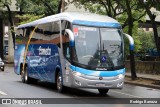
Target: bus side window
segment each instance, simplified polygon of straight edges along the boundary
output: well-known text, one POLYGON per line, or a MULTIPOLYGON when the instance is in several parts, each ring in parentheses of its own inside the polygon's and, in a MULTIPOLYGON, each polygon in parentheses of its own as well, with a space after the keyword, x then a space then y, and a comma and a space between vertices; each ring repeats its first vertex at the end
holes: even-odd
POLYGON ((69 41, 69 35, 65 33, 65 29, 71 29, 71 25, 70 22, 66 21, 63 21, 62 26, 63 26, 62 33, 63 38, 62 36, 63 42, 63 53, 65 58, 66 58, 69 62, 71 57, 70 52, 71 52, 70 49, 69 43, 70 39, 69 41), (64 31, 63 32, 63 30, 64 30, 64 31))
POLYGON ((72 23, 68 22, 66 24, 66 29, 70 29, 71 31, 71 24, 72 23))
POLYGON ((69 47, 70 46, 66 47, 66 58, 70 59, 70 51, 69 47))
POLYGON ((69 38, 67 34, 65 35, 64 36, 63 49, 64 57, 68 60, 70 60, 70 51, 69 42, 69 38))

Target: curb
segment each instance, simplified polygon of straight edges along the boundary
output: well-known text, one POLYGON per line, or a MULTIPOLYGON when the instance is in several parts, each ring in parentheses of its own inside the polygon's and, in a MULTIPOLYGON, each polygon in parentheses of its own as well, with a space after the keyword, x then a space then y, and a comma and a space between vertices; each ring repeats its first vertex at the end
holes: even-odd
POLYGON ((136 80, 129 80, 127 79, 132 77, 128 75, 127 74, 124 82, 124 83, 138 86, 147 87, 149 88, 160 89, 160 83, 159 85, 153 84, 155 83, 160 81, 160 80, 149 78, 142 77, 138 77, 138 79, 136 80), (148 82, 146 81, 151 81, 147 84, 143 83, 146 82, 148 82), (139 81, 137 80, 141 80, 141 81, 139 81), (141 82, 142 80, 142 83, 141 82))
MULTIPOLYGON (((141 78, 146 80, 159 81, 160 81, 159 79, 148 78, 146 77, 139 76, 136 78, 141 78)), ((129 75, 125 75, 125 77, 127 77, 131 78, 131 76, 129 75)))
POLYGON ((128 84, 139 86, 151 88, 158 89, 160 89, 160 85, 148 85, 137 83, 126 81, 123 83, 128 84))

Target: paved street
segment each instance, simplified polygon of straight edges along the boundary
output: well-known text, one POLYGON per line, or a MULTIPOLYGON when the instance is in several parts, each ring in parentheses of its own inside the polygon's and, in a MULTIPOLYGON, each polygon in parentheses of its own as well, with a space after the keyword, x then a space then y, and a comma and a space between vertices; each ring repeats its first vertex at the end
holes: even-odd
MULTIPOLYGON (((81 102, 85 102, 85 99, 83 101, 83 98, 105 98, 107 102, 107 98, 160 98, 160 90, 143 87, 136 86, 132 85, 125 84, 123 89, 122 90, 118 90, 114 89, 110 90, 109 91, 108 95, 104 96, 101 96, 99 95, 97 90, 93 89, 68 89, 68 91, 67 92, 62 94, 57 92, 53 84, 51 84, 43 82, 39 82, 36 84, 25 84, 21 82, 20 76, 16 75, 14 72, 13 67, 6 67, 4 72, 0 72, 0 98, 82 98, 81 101, 81 102)), ((99 105, 101 104, 85 104, 83 105, 87 107, 89 106, 93 107, 94 106, 106 107, 107 104, 99 105)), ((10 107, 11 105, 0 105, 0 107, 10 107)), ((121 105, 121 107, 126 107, 127 105, 128 104, 124 105, 121 105)), ((140 105, 145 107, 148 106, 152 106, 150 105, 140 105)), ((19 105, 12 105, 14 107, 21 106, 19 105)), ((32 107, 32 106, 26 105, 24 106, 27 107, 32 107)), ((37 105, 34 105, 34 106, 39 107, 41 107, 41 106, 37 105)), ((46 106, 45 107, 50 107, 50 105, 45 105, 46 106)), ((117 105, 109 105, 114 107, 117 105)), ((58 105, 61 106, 67 106, 65 105, 58 105)), ((135 105, 129 105, 132 106, 137 106, 135 105)), ((82 106, 80 105, 75 105, 78 106, 82 106)), ((158 105, 153 105, 156 106, 158 107, 158 105)), ((72 105, 71 105, 69 106, 74 106, 72 105)))

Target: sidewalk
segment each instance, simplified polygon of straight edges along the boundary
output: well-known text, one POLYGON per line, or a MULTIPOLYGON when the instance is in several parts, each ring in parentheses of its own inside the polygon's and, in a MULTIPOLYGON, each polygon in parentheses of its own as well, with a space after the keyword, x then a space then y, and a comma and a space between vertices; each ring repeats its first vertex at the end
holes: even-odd
POLYGON ((160 89, 160 75, 155 75, 147 74, 143 74, 137 73, 137 77, 139 77, 135 80, 131 80, 131 73, 130 72, 126 72, 125 82, 126 84, 130 84, 134 85, 143 86, 147 87, 152 88, 160 89))

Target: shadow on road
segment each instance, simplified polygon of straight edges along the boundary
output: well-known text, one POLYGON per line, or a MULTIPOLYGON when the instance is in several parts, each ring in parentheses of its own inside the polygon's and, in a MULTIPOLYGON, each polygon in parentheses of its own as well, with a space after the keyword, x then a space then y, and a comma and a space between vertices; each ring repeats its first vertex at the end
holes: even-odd
MULTIPOLYGON (((82 89, 70 88, 67 87, 67 90, 62 94, 69 96, 74 97, 72 96, 77 97, 85 97, 83 98, 87 97, 86 98, 92 97, 92 98, 96 97, 94 98, 98 97, 102 97, 111 98, 110 96, 106 94, 107 95, 101 95, 97 92, 99 91, 96 89, 94 89, 98 91, 95 91, 93 92, 82 89)), ((56 90, 56 85, 52 83, 45 82, 39 81, 40 82, 29 84, 25 84, 28 85, 36 87, 42 88, 46 90, 53 91, 58 93, 57 88, 56 90)), ((17 82, 22 83, 21 81, 17 81, 17 82)))

